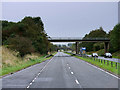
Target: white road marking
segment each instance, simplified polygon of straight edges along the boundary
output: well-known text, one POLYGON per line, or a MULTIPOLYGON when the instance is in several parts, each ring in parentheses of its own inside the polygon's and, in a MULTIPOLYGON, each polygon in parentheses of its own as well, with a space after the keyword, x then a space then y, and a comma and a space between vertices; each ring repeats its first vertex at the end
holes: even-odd
POLYGON ((26 87, 29 88, 29 86, 26 87))
POLYGON ((72 71, 71 74, 74 74, 72 71))
MULTIPOLYGON (((51 61, 53 58, 42 68, 42 69, 34 79, 31 81, 34 82, 36 78, 40 75, 40 72, 42 72, 51 61)), ((32 85, 32 83, 30 83, 27 87, 27 88, 31 87, 29 86, 32 85)))
POLYGON ((35 80, 31 81, 34 82, 34 81, 35 80))
POLYGON ((70 70, 70 67, 69 68, 70 70))
POLYGON ((29 84, 32 85, 32 83, 29 84))
POLYGON ((37 74, 40 75, 40 73, 37 74))
MULTIPOLYGON (((87 62, 86 61, 87 64, 97 69, 110 75, 118 79, 120 79, 120 78, 104 70, 91 64, 87 62)), ((84 62, 85 62, 85 61, 84 60, 84 62)))
POLYGON ((79 84, 78 80, 76 78, 75 82, 78 84, 79 84))
POLYGON ((67 63, 67 65, 68 65, 68 64, 67 63))

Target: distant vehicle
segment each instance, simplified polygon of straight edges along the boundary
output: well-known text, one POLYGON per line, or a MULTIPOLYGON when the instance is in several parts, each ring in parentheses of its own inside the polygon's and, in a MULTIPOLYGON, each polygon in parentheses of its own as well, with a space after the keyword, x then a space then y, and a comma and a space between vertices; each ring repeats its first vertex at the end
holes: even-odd
POLYGON ((107 58, 112 58, 112 54, 110 53, 105 53, 104 57, 106 58, 109 57, 107 58))
POLYGON ((93 55, 86 55, 87 57, 91 57, 93 55))
POLYGON ((92 53, 92 57, 98 57, 98 54, 96 53, 92 53))

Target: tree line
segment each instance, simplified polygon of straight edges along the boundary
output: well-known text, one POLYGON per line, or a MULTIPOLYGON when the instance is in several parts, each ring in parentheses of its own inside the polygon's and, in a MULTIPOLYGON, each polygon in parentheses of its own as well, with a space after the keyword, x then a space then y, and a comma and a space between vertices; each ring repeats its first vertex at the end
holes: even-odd
POLYGON ((47 54, 47 53, 51 47, 52 49, 50 50, 54 50, 56 46, 55 46, 48 41, 48 36, 44 29, 44 25, 40 17, 28 17, 30 16, 26 17, 20 21, 16 23, 17 22, 14 22, 2 21, 2 45, 6 46, 6 47, 11 49, 15 51, 18 51, 20 56, 22 57, 27 54, 30 54, 34 52, 37 52, 41 54, 47 54))
MULTIPOLYGON (((84 38, 110 38, 109 48, 109 52, 113 53, 120 50, 120 24, 116 24, 118 25, 114 26, 113 30, 111 30, 107 33, 104 31, 102 27, 101 27, 98 29, 90 31, 90 33, 85 35, 84 38)), ((102 42, 96 42, 98 43, 94 42, 90 42, 92 43, 87 42, 83 42, 78 45, 81 47, 86 47, 88 52, 93 51, 97 51, 101 49, 104 49, 104 42, 100 43, 102 42)))

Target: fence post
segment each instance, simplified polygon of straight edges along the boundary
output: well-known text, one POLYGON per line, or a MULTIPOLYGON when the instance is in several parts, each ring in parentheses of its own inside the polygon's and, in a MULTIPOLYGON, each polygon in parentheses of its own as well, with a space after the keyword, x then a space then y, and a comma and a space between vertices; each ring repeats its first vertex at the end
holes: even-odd
POLYGON ((111 67, 113 67, 113 62, 111 60, 111 67))
POLYGON ((100 63, 100 58, 99 61, 100 63))
POLYGON ((101 62, 102 64, 102 60, 101 58, 101 62))
POLYGON ((109 61, 107 59, 107 65, 109 65, 109 61))
POLYGON ((105 65, 105 61, 104 59, 104 63, 105 65))
POLYGON ((116 63, 116 70, 117 68, 117 61, 116 63))

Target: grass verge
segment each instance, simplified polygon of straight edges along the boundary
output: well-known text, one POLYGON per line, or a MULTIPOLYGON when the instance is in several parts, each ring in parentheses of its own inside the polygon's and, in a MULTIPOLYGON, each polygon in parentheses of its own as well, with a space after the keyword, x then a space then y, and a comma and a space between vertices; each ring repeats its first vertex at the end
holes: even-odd
MULTIPOLYGON (((31 59, 26 62, 24 61, 20 64, 18 64, 14 66, 3 67, 1 72, 3 73, 0 73, 0 76, 5 76, 3 75, 11 74, 15 72, 26 68, 30 66, 35 65, 35 64, 40 63, 51 58, 53 56, 51 56, 47 58, 43 58, 46 56, 42 56, 37 59, 31 59)), ((57 52, 53 53, 53 55, 57 54, 55 53, 57 52)))
POLYGON ((119 64, 117 63, 117 70, 116 67, 116 63, 114 62, 113 61, 113 66, 111 68, 111 61, 108 61, 109 65, 108 66, 106 59, 105 61, 105 65, 103 59, 101 64, 101 60, 97 59, 96 58, 94 62, 94 58, 86 57, 82 57, 73 55, 69 53, 66 54, 68 54, 80 59, 81 59, 94 65, 107 71, 116 75, 119 75, 120 77, 120 62, 119 64))

